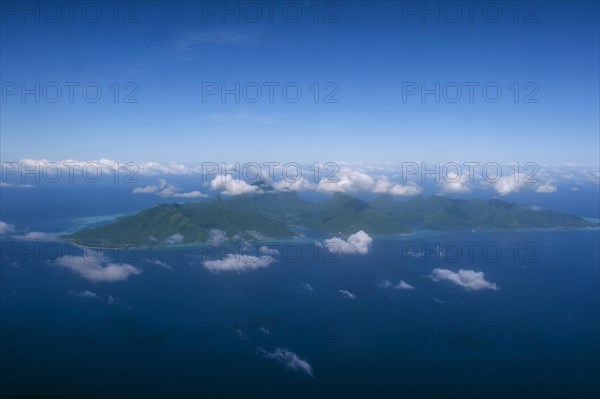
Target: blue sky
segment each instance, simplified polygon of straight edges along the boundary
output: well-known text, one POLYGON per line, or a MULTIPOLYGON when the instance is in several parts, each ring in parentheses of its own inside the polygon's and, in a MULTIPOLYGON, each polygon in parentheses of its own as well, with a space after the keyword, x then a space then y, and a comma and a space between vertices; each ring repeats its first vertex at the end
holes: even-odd
MULTIPOLYGON (((470 23, 464 7, 460 21, 450 22, 452 15, 443 2, 428 2, 432 8, 439 7, 439 23, 432 14, 409 14, 415 2, 338 2, 337 10, 322 3, 318 22, 314 22, 313 3, 302 3, 302 15, 297 23, 288 22, 280 10, 287 2, 277 3, 272 22, 264 2, 256 2, 264 16, 253 24, 240 10, 238 23, 233 15, 209 14, 207 6, 223 7, 222 2, 133 2, 136 8, 121 9, 116 23, 112 7, 106 4, 97 23, 87 22, 79 9, 69 21, 64 2, 62 20, 53 24, 48 10, 24 17, 10 8, 2 11, 0 68, 2 79, 1 157, 5 162, 25 158, 58 160, 108 158, 123 161, 187 162, 268 160, 378 162, 473 160, 505 162, 571 163, 599 166, 599 2, 536 2, 537 10, 519 2, 519 19, 515 21, 513 2, 500 2, 502 15, 496 23, 483 15, 480 2, 470 23), (212 82, 251 90, 236 103, 232 94, 222 100, 219 94, 203 97, 203 87, 212 82), (409 84, 434 88, 437 81, 440 85, 440 101, 436 104, 433 93, 421 101, 420 94, 402 97, 409 84), (102 97, 96 102, 86 101, 79 88, 90 83, 101 87, 102 97), (287 82, 302 89, 302 98, 296 103, 285 100, 281 89, 287 82), (502 97, 496 102, 486 101, 481 88, 486 84, 502 88, 502 97), (21 85, 32 88, 40 81, 40 103, 31 94, 21 99, 21 85), (253 81, 264 89, 257 103, 251 102, 253 81), (273 102, 269 102, 265 82, 277 82, 273 102), (55 104, 47 100, 55 96, 53 81, 62 87, 62 95, 55 104), (77 82, 72 103, 63 82, 77 82), (453 81, 463 88, 462 96, 453 104, 453 81), (473 102, 469 102, 465 82, 475 82, 473 102), (334 92, 335 103, 323 103, 324 96, 334 92), (319 85, 319 102, 314 100, 315 82, 319 85), (135 90, 135 103, 123 102, 135 90), (123 20, 130 12, 136 22, 127 23, 123 20), (337 22, 322 21, 329 12, 337 22), (523 21, 530 14, 537 22, 523 21), (120 91, 115 103, 115 87, 120 91)), ((246 7, 244 2, 232 2, 229 7, 246 7)))

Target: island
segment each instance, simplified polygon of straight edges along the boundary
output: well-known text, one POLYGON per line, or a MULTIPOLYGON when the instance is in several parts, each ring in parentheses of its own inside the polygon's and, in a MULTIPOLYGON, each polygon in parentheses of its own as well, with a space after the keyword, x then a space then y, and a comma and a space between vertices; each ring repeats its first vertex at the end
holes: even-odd
POLYGON ((402 201, 388 194, 367 202, 349 195, 337 193, 331 199, 315 202, 305 200, 292 191, 265 190, 260 193, 245 194, 226 199, 219 197, 205 201, 157 205, 133 215, 121 217, 111 223, 87 229, 61 237, 67 241, 81 246, 107 248, 128 245, 151 247, 173 244, 205 243, 213 240, 215 232, 230 239, 252 241, 285 239, 299 236, 293 227, 300 226, 339 236, 348 236, 361 230, 372 236, 406 234, 418 229, 508 229, 531 228, 579 228, 594 227, 599 225, 577 216, 507 202, 497 199, 486 200, 476 199, 454 199, 436 195, 428 197, 418 196, 402 201))

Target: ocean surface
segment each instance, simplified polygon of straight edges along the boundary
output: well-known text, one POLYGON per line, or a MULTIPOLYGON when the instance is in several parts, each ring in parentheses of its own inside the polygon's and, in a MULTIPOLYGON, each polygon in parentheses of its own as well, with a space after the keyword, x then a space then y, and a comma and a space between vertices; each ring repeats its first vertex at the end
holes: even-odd
MULTIPOLYGON (((268 266, 241 272, 210 272, 203 262, 228 255, 213 248, 191 247, 154 250, 102 250, 106 262, 132 265, 141 272, 121 281, 91 281, 57 264, 58 257, 94 257, 98 254, 60 242, 26 241, 3 238, 0 277, 0 393, 1 397, 154 398, 247 397, 265 398, 300 397, 572 398, 597 398, 600 394, 600 321, 599 230, 481 232, 477 231, 426 232, 404 237, 375 239, 368 254, 331 254, 319 243, 324 238, 309 232, 302 242, 270 242, 272 260, 268 266), (435 269, 481 271, 494 289, 469 290, 450 281, 432 278, 435 269), (397 289, 400 280, 414 289, 397 289)), ((1 220, 24 232, 59 233, 108 221, 116 215, 134 212, 164 200, 149 196, 131 196, 131 187, 99 188, 92 194, 88 187, 40 187, 2 191, 1 220)), ((586 217, 598 217, 598 203, 584 199, 599 195, 595 191, 574 204, 572 195, 545 197, 542 206, 586 217)), ((520 197, 506 200, 540 206, 539 200, 520 197)))

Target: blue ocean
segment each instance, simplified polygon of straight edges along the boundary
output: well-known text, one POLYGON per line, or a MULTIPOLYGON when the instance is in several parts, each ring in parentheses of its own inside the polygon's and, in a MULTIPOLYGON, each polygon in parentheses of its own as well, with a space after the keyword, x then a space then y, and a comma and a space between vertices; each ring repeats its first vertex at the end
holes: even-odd
MULTIPOLYGON (((509 231, 425 231, 406 236, 376 238, 368 254, 331 254, 318 243, 322 238, 312 231, 299 241, 262 243, 273 250, 269 266, 238 272, 211 272, 202 263, 224 254, 198 246, 145 250, 138 249, 86 250, 58 241, 2 241, 0 296, 2 397, 43 397, 104 398, 108 397, 149 398, 250 397, 263 398, 310 397, 560 398, 597 398, 600 394, 600 321, 599 230, 509 231), (108 263, 129 264, 141 271, 123 281, 92 281, 56 264, 57 258, 102 256, 108 263), (469 290, 447 281, 433 278, 435 269, 481 271, 494 289, 469 290)), ((118 215, 133 213, 163 200, 156 197, 132 196, 130 187, 63 187, 48 185, 29 189, 2 190, 1 219, 21 230, 58 234, 111 220, 118 215)), ((573 203, 573 194, 552 196, 554 202, 536 205, 598 219, 598 192, 578 193, 578 202, 573 203)), ((509 200, 528 204, 529 198, 524 195, 509 200)))

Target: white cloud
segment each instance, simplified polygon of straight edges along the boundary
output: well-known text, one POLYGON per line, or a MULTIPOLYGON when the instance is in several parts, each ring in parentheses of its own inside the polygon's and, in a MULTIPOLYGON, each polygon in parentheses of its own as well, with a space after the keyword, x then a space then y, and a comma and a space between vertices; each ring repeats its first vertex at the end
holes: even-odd
POLYGON ((529 208, 535 211, 539 211, 543 210, 543 208, 539 206, 535 205, 533 205, 529 208))
POLYGON ((60 241, 59 237, 55 234, 48 233, 42 232, 31 232, 21 235, 13 235, 12 238, 22 241, 28 241, 49 242, 56 242, 60 241))
POLYGON ((302 283, 301 285, 302 291, 313 293, 314 292, 314 288, 311 284, 307 283, 302 283))
POLYGON ((412 182, 405 185, 394 184, 390 182, 388 177, 384 175, 374 177, 364 172, 346 167, 342 167, 339 171, 330 177, 323 178, 318 184, 316 188, 317 191, 326 192, 356 193, 358 192, 389 193, 393 195, 410 196, 419 194, 422 190, 419 186, 412 182))
POLYGON ((450 172, 444 178, 441 184, 441 193, 446 193, 450 194, 455 193, 455 194, 471 192, 471 189, 467 183, 467 179, 463 179, 462 175, 460 176, 454 172, 450 172))
POLYGON ((378 287, 385 288, 389 288, 393 287, 393 283, 389 280, 385 279, 378 284, 377 285, 378 287))
POLYGON ((263 355, 265 358, 273 360, 283 365, 288 369, 310 377, 314 378, 313 370, 310 364, 306 360, 302 359, 296 354, 284 348, 276 348, 272 353, 260 347, 256 349, 256 353, 263 355))
POLYGON ((99 295, 93 292, 88 290, 85 290, 81 292, 75 292, 74 295, 80 297, 85 298, 98 299, 102 299, 99 295))
POLYGON ((102 253, 98 253, 95 258, 90 258, 82 256, 63 256, 56 259, 55 263, 78 274, 83 278, 93 282, 112 282, 125 280, 131 275, 136 275, 142 272, 134 266, 124 263, 110 263, 102 253))
POLYGON ((326 249, 334 253, 359 254, 367 254, 372 243, 373 239, 368 234, 361 230, 356 233, 349 236, 347 240, 343 240, 342 238, 335 237, 324 241, 326 249))
POLYGON ((229 195, 233 196, 242 194, 262 192, 258 187, 247 183, 241 179, 237 179, 232 176, 230 174, 217 176, 211 181, 210 185, 211 189, 216 190, 221 190, 223 195, 229 195))
MULTIPOLYGON (((267 255, 273 257, 281 253, 276 249, 271 247, 271 248, 267 246, 261 246, 259 249, 259 253, 262 255, 267 255)), ((251 248, 255 248, 255 247, 250 245, 249 247, 251 248)))
POLYGON ((535 192, 540 193, 552 193, 557 191, 557 187, 556 185, 549 182, 546 182, 536 187, 535 192))
POLYGON ((207 194, 205 194, 197 190, 194 190, 194 191, 182 193, 175 193, 171 196, 174 198, 202 198, 207 197, 207 194))
POLYGON ((343 296, 348 299, 356 299, 356 296, 352 293, 346 290, 342 289, 338 290, 338 292, 343 296))
POLYGON ((377 182, 372 177, 365 173, 347 168, 342 168, 333 177, 333 179, 327 178, 323 178, 319 183, 317 189, 318 191, 327 192, 334 192, 351 193, 365 191, 371 191, 377 186, 377 182), (337 181, 332 181, 334 179, 337 181))
POLYGON ((0 221, 0 235, 9 234, 11 234, 15 232, 15 228, 14 225, 9 224, 2 221, 0 221))
POLYGON ((497 285, 486 280, 483 272, 477 272, 470 270, 460 269, 457 273, 447 269, 437 268, 433 270, 431 277, 434 281, 446 280, 451 282, 468 290, 477 290, 488 289, 497 290, 497 285))
POLYGON ((517 192, 521 190, 525 184, 526 175, 522 174, 514 174, 516 175, 505 176, 500 178, 497 182, 493 184, 496 192, 502 196, 504 196, 514 192, 517 192))
POLYGON ((200 198, 207 197, 207 195, 198 191, 184 192, 182 193, 180 188, 168 183, 165 179, 159 179, 159 185, 148 185, 144 187, 140 187, 133 189, 132 194, 154 194, 164 198, 200 198))
POLYGON ((4 222, 0 220, 0 235, 7 235, 12 234, 11 238, 16 240, 23 241, 53 242, 57 242, 61 241, 59 237, 55 234, 42 232, 31 232, 23 234, 14 234, 16 231, 15 226, 4 222))
POLYGON ((228 253, 225 258, 213 260, 208 260, 203 262, 204 267, 213 272, 228 271, 233 271, 240 272, 246 270, 258 269, 270 266, 275 260, 274 256, 277 252, 276 250, 270 249, 263 245, 260 249, 260 254, 255 255, 237 254, 228 253))
POLYGON ((165 243, 170 244, 178 244, 183 242, 184 238, 180 233, 176 233, 170 236, 165 239, 165 243))
MULTIPOLYGON (((135 188, 132 191, 133 194, 147 194, 151 193, 154 194, 159 192, 160 191, 160 187, 156 185, 146 185, 148 186, 135 188)), ((163 179, 160 179, 160 182, 167 182, 163 179)))
POLYGON ((393 288, 407 290, 411 290, 415 288, 411 285, 407 283, 402 280, 393 288))
POLYGON ((422 188, 415 184, 410 182, 405 185, 395 185, 389 189, 389 194, 400 196, 414 196, 419 194, 422 192, 422 188))
POLYGON ((218 229, 211 229, 209 232, 209 237, 206 244, 214 246, 218 246, 227 240, 227 236, 226 232, 218 229))
POLYGON ((284 179, 280 181, 272 183, 273 188, 278 191, 283 191, 287 190, 294 191, 300 191, 315 190, 316 186, 303 177, 301 177, 295 181, 291 181, 291 179, 284 179))
POLYGON ((447 304, 448 302, 441 300, 440 299, 436 297, 432 297, 433 301, 440 304, 447 304))
POLYGON ((392 184, 391 184, 386 176, 382 176, 380 179, 375 182, 375 186, 373 187, 372 192, 377 193, 385 193, 389 191, 392 186, 392 184))
POLYGON ((412 196, 420 194, 423 189, 413 182, 405 184, 394 184, 387 174, 395 176, 393 172, 393 168, 371 167, 362 164, 358 165, 351 165, 340 163, 341 167, 337 172, 328 177, 321 179, 316 188, 317 191, 324 192, 330 192, 353 193, 366 192, 382 194, 387 193, 399 196, 412 196), (375 172, 375 176, 366 173, 365 170, 375 172))
POLYGON ((394 285, 390 280, 385 279, 380 283, 378 285, 379 287, 386 288, 390 288, 400 290, 413 290, 414 288, 413 286, 407 283, 402 280, 397 284, 394 285))
POLYGON ((117 298, 116 298, 109 294, 104 298, 103 296, 99 295, 94 292, 87 290, 85 290, 81 292, 71 292, 72 295, 82 298, 87 298, 91 299, 100 300, 104 302, 109 305, 122 305, 122 302, 117 298))
POLYGON ((165 269, 170 270, 172 271, 173 269, 170 265, 157 259, 146 259, 146 262, 159 266, 165 269))

